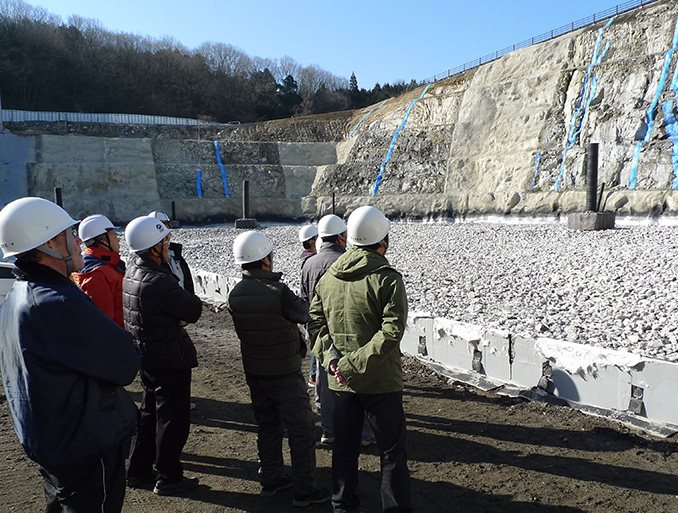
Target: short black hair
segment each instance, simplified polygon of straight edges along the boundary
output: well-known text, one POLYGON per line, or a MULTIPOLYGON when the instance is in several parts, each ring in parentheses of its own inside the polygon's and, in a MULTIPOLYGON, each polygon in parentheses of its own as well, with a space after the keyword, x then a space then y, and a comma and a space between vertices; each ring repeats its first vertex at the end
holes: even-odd
POLYGON ((339 236, 341 234, 337 234, 335 235, 325 236, 321 237, 322 241, 325 242, 336 243, 338 242, 339 236))
MULTIPOLYGON (((361 246, 359 247, 367 248, 375 250, 378 250, 381 246, 381 241, 370 245, 361 246)), ((386 243, 387 245, 388 243, 389 238, 388 236, 388 232, 383 239, 386 243)))
POLYGON ((263 258, 262 260, 258 260, 256 261, 243 264, 241 264, 242 269, 244 270, 248 270, 261 269, 263 266, 263 258))

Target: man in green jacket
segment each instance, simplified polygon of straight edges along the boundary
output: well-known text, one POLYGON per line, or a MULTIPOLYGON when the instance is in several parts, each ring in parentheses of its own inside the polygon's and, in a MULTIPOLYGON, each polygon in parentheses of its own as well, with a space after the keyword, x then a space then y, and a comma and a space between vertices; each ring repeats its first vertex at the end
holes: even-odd
POLYGON ((407 466, 405 417, 402 404, 403 380, 400 346, 407 319, 407 299, 403 279, 389 264, 384 255, 388 247, 389 221, 378 209, 364 205, 352 213, 347 222, 347 238, 353 247, 341 256, 318 282, 315 297, 311 305, 309 329, 314 353, 330 377, 329 386, 335 400, 335 444, 333 454, 333 490, 332 503, 335 513, 354 513, 358 511, 359 500, 355 493, 358 482, 358 462, 363 421, 365 416, 373 429, 381 455, 382 467, 381 499, 384 512, 411 512, 409 471, 407 466))

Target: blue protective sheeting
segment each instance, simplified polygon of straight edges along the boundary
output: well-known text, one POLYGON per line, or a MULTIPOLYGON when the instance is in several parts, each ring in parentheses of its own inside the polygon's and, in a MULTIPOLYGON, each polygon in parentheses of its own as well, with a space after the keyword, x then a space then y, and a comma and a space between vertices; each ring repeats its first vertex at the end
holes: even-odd
POLYGON ((197 197, 202 198, 201 176, 201 172, 198 168, 196 171, 196 179, 197 197))
POLYGON ((355 131, 356 131, 361 124, 374 110, 378 109, 384 105, 388 100, 389 99, 386 99, 379 105, 370 110, 368 113, 363 116, 354 129, 350 133, 348 138, 350 139, 355 131))
POLYGON ((228 183, 225 168, 222 162, 220 152, 219 141, 214 141, 216 152, 217 161, 219 165, 221 170, 222 180, 224 187, 225 197, 228 198, 230 197, 228 183))
POLYGON ((536 181, 537 179, 540 161, 541 156, 542 152, 538 152, 536 155, 535 160, 535 168, 531 190, 533 191, 536 185, 536 181))
MULTIPOLYGON (((637 176, 637 171, 640 154, 640 148, 643 143, 647 143, 650 139, 651 133, 654 123, 657 108, 660 96, 665 86, 673 54, 678 45, 678 21, 677 19, 672 46, 667 53, 665 59, 660 78, 655 95, 646 115, 648 128, 644 140, 637 144, 632 163, 629 181, 629 190, 634 190, 636 186, 637 176)), ((674 75, 674 81, 678 80, 674 75)), ((674 163, 674 170, 676 168, 674 163)))
POLYGON ((675 116, 673 111, 674 103, 673 101, 667 101, 662 104, 662 109, 664 113, 666 132, 667 136, 673 141, 673 150, 672 159, 674 174, 674 179, 672 185, 672 189, 678 189, 678 128, 675 116))
POLYGON ((399 128, 395 132, 389 147, 386 158, 380 166, 380 170, 371 194, 373 197, 377 193, 383 174, 386 165, 389 161, 392 155, 396 140, 401 130, 403 129, 414 106, 419 99, 423 98, 431 85, 432 84, 428 84, 420 96, 412 102, 406 113, 406 114, 399 128))
POLYGON ((590 73, 594 66, 599 65, 609 49, 610 44, 609 40, 601 54, 600 49, 604 30, 616 19, 613 17, 607 22, 605 26, 599 29, 595 48, 590 64, 587 69, 585 75, 582 93, 578 106, 573 115, 568 136, 567 144, 563 152, 560 172, 558 176, 554 187, 554 191, 558 191, 565 170, 567 151, 573 147, 588 117, 590 104, 596 93, 598 80, 598 76, 595 75, 589 87, 590 73), (584 107, 584 113, 579 123, 577 121, 582 110, 584 107))

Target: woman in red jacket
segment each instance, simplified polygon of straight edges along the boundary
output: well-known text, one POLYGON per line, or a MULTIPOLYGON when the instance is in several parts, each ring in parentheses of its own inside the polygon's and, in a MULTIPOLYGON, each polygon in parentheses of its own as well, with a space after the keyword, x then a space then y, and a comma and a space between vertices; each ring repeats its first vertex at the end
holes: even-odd
POLYGON ((119 255, 119 241, 113 225, 107 217, 99 214, 95 214, 83 219, 78 228, 79 237, 86 245, 84 256, 85 267, 80 271, 72 274, 73 280, 85 293, 91 297, 95 304, 120 326, 124 328, 122 304, 122 282, 124 275, 125 266, 119 255))

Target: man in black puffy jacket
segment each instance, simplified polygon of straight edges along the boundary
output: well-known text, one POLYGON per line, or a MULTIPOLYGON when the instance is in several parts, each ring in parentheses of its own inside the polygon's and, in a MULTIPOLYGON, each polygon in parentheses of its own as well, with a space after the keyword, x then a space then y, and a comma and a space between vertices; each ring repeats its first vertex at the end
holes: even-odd
POLYGON ((125 236, 132 254, 123 282, 123 306, 125 325, 142 352, 141 381, 143 392, 140 421, 137 435, 133 441, 128 464, 127 483, 129 487, 142 487, 155 479, 154 492, 159 495, 175 495, 197 487, 198 479, 184 477, 180 457, 189 434, 191 369, 198 365, 195 347, 183 326, 187 323, 196 323, 202 312, 202 301, 195 295, 183 289, 165 264, 168 256, 170 230, 154 217, 139 217, 126 226, 125 236), (157 476, 152 475, 154 463, 157 476))
POLYGON ((239 235, 233 243, 235 262, 243 267, 243 278, 231 291, 228 300, 235 328, 241 343, 242 360, 255 417, 258 425, 257 442, 260 467, 259 475, 262 486, 261 495, 271 496, 284 489, 294 486, 293 506, 302 507, 329 501, 331 494, 330 490, 317 488, 314 425, 305 379, 301 371, 301 361, 306 352, 305 342, 301 338, 297 323, 308 323, 308 303, 297 296, 281 280, 281 273, 272 273, 273 246, 262 233, 250 231, 239 235), (284 475, 282 447, 284 428, 287 428, 292 464, 292 479, 284 475))

